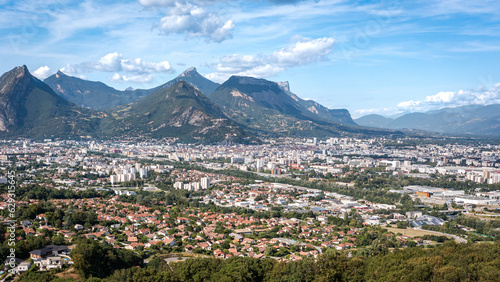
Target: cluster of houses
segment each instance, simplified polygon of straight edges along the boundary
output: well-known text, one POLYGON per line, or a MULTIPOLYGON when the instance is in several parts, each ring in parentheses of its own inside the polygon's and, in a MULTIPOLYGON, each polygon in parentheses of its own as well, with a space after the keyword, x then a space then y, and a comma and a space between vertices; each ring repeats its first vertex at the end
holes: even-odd
MULTIPOLYGON (((15 271, 20 274, 26 272, 36 265, 39 271, 43 271, 55 269, 61 269, 65 265, 69 265, 74 264, 72 260, 69 256, 70 250, 67 246, 63 245, 48 245, 43 248, 34 250, 29 252, 30 256, 28 260, 15 259, 15 264, 17 264, 15 271)), ((8 262, 5 263, 5 269, 9 266, 8 262)))

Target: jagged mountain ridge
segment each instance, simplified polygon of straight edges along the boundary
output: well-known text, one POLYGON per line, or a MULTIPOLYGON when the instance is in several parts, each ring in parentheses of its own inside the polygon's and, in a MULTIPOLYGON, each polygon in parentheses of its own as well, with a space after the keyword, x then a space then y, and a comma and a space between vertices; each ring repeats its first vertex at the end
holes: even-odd
POLYGON ((217 88, 220 93, 211 95, 210 99, 188 82, 180 81, 168 88, 161 88, 141 100, 104 111, 85 109, 56 94, 48 85, 32 76, 25 66, 16 68, 2 76, 0 87, 2 94, 0 101, 0 124, 4 137, 28 137, 32 138, 89 136, 99 138, 104 138, 128 136, 150 138, 177 137, 179 141, 210 143, 225 141, 244 142, 255 142, 254 136, 247 134, 248 130, 256 134, 287 136, 336 136, 345 134, 362 135, 389 135, 395 133, 390 131, 376 130, 326 121, 305 108, 282 90, 276 83, 265 80, 248 77, 233 77, 217 88), (211 100, 221 93, 227 96, 222 98, 225 102, 235 104, 236 108, 221 108, 211 100), (248 102, 247 107, 239 107, 248 102))
POLYGON ((0 135, 5 138, 25 137, 34 139, 51 138, 78 138, 82 136, 89 136, 99 138, 126 137, 153 137, 157 138, 170 137, 176 137, 180 141, 210 143, 230 141, 237 142, 250 142, 256 139, 252 136, 247 134, 236 124, 227 118, 218 107, 203 94, 188 83, 183 81, 176 83, 172 87, 160 89, 147 97, 139 101, 104 112, 82 108, 58 95, 47 85, 30 74, 26 66, 22 66, 13 69, 0 77, 0 135))
POLYGON ((44 80, 44 82, 48 85, 58 94, 68 100, 80 106, 87 108, 99 110, 106 109, 136 101, 154 92, 154 89, 141 89, 120 91, 101 82, 85 80, 67 75, 60 71, 44 80))
POLYGON ((92 109, 101 110, 107 109, 137 101, 147 96, 160 89, 168 88, 180 81, 186 81, 207 95, 214 91, 220 85, 207 79, 198 73, 195 67, 188 69, 172 80, 159 86, 149 89, 129 89, 121 91, 107 85, 101 82, 85 80, 67 75, 60 71, 44 80, 57 94, 74 103, 83 107, 92 109))
POLYGON ((341 124, 337 122, 328 121, 315 113, 307 109, 280 87, 278 83, 251 77, 232 76, 212 93, 209 98, 217 104, 224 112, 227 116, 250 129, 259 132, 264 132, 268 134, 294 136, 337 136, 345 134, 392 134, 393 132, 385 132, 361 127, 354 125, 341 124))

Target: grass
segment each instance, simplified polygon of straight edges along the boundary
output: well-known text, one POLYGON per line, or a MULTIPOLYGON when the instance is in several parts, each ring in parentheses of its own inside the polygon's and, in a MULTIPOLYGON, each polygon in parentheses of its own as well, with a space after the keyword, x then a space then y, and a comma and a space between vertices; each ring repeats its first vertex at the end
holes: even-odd
MULTIPOLYGON (((426 230, 412 229, 403 229, 388 227, 383 227, 387 229, 388 229, 389 232, 392 232, 396 234, 399 233, 403 234, 403 236, 414 237, 418 237, 428 235, 440 235, 430 231, 426 230)), ((445 234, 446 237, 451 238, 450 236, 446 236, 445 234)))
POLYGON ((75 271, 74 267, 72 267, 62 272, 55 274, 57 277, 65 279, 69 279, 67 278, 77 281, 82 280, 82 277, 78 274, 75 271))

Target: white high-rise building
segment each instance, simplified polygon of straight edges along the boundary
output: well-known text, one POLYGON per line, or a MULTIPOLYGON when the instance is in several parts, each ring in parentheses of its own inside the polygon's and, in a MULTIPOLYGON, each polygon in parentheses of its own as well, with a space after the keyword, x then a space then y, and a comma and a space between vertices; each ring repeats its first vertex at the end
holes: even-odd
POLYGON ((201 185, 200 182, 193 182, 192 181, 191 186, 194 191, 199 191, 201 189, 201 185))
POLYGON ((260 169, 264 167, 265 165, 265 160, 260 159, 256 161, 256 165, 257 169, 260 169))
POLYGON ((118 182, 119 182, 119 180, 118 175, 111 175, 110 177, 110 181, 112 185, 113 185, 118 182))
POLYGON ((144 168, 140 168, 142 169, 139 169, 139 174, 142 179, 146 178, 148 173, 148 170, 144 168))
POLYGON ((201 177, 200 183, 201 181, 201 188, 204 189, 209 189, 211 182, 210 184, 210 179, 206 177, 202 178, 201 177))
POLYGON ((183 189, 186 190, 191 190, 192 188, 192 187, 191 183, 187 183, 183 184, 183 189))

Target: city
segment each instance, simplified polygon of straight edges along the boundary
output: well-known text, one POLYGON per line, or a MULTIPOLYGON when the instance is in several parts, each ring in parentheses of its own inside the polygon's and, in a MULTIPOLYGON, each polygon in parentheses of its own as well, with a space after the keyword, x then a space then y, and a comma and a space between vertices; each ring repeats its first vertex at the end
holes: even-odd
MULTIPOLYGON (((262 145, 206 145, 172 144, 168 141, 148 142, 120 141, 34 141, 28 140, 4 141, 0 149, 2 171, 16 170, 19 183, 16 216, 21 228, 15 233, 25 240, 45 238, 61 251, 40 249, 26 250, 31 259, 20 263, 17 268, 21 274, 35 265, 41 270, 66 269, 76 264, 70 250, 81 237, 115 248, 134 251, 148 261, 158 258, 182 260, 192 257, 213 257, 223 259, 234 257, 271 258, 279 262, 295 261, 317 257, 329 249, 346 252, 349 256, 375 255, 399 248, 438 245, 448 241, 463 243, 496 240, 500 234, 500 146, 480 143, 476 145, 436 145, 427 140, 405 139, 398 140, 339 138, 288 139, 266 139, 262 145)), ((10 221, 6 202, 0 205, 4 222, 10 221)), ((0 182, 8 183, 7 175, 0 182)))

